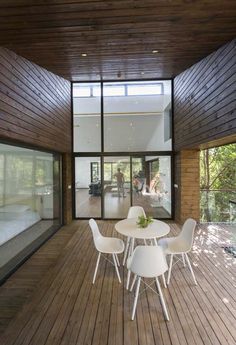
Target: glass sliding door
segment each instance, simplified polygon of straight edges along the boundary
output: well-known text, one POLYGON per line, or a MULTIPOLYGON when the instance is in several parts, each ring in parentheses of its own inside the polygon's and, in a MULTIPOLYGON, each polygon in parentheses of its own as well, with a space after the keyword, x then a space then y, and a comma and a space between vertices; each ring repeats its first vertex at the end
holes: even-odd
POLYGON ((142 206, 145 210, 146 214, 155 218, 171 218, 171 160, 169 156, 144 156, 132 158, 132 205, 142 206))
POLYGON ((101 170, 100 157, 76 157, 75 160, 75 211, 76 217, 93 217, 97 218, 101 217, 101 170))
POLYGON ((104 218, 126 218, 127 216, 130 205, 130 157, 112 157, 104 157, 103 170, 104 182, 103 186, 104 190, 104 218))

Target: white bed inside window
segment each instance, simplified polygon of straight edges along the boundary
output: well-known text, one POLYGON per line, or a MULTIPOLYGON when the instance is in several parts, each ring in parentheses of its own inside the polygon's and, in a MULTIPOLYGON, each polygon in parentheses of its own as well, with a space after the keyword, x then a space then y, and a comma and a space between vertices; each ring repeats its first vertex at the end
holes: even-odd
POLYGON ((41 220, 39 213, 31 210, 29 206, 23 205, 11 204, 13 205, 6 205, 0 208, 0 246, 2 245, 22 232, 28 229, 35 224, 41 220))

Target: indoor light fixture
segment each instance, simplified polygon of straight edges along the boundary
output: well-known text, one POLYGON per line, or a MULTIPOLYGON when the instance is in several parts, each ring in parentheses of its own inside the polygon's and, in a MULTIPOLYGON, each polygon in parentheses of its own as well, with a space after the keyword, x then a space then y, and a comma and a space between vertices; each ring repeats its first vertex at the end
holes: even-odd
POLYGON ((83 57, 87 57, 87 53, 82 53, 81 56, 83 57))
POLYGON ((158 53, 158 50, 152 50, 152 52, 153 54, 158 53))

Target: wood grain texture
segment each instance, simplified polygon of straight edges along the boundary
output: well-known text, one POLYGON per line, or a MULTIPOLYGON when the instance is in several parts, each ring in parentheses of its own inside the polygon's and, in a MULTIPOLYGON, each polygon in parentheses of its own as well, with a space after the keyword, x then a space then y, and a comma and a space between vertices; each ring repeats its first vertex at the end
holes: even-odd
POLYGON ((187 218, 191 217, 199 221, 200 219, 200 191, 199 187, 200 183, 199 164, 199 150, 183 150, 175 156, 175 181, 174 183, 178 185, 178 188, 175 188, 175 218, 177 222, 183 223, 187 218))
POLYGON ((48 71, 4 48, 0 48, 0 139, 19 141, 24 144, 29 144, 44 149, 62 152, 71 152, 71 121, 70 90, 70 82, 48 71))
MULTIPOLYGON (((135 320, 131 322, 131 312, 133 301, 133 294, 128 292, 124 287, 124 282, 126 278, 126 269, 121 267, 122 284, 119 284, 112 265, 104 260, 101 260, 96 282, 92 286, 92 278, 97 255, 87 221, 78 221, 63 229, 41 248, 0 289, 0 302, 4 307, 1 311, 1 320, 9 311, 17 299, 23 292, 28 293, 27 289, 31 290, 32 294, 21 302, 22 308, 6 327, 0 339, 2 345, 24 345, 28 344, 53 345, 91 344, 96 345, 135 345, 235 345, 236 337, 235 327, 236 315, 235 311, 236 305, 234 281, 235 271, 234 258, 225 252, 220 246, 230 242, 233 229, 231 225, 199 225, 196 230, 193 250, 190 255, 198 282, 198 286, 193 285, 189 270, 179 262, 173 267, 171 283, 168 289, 162 288, 170 316, 170 322, 165 322, 158 297, 150 290, 144 291, 139 298, 135 320), (58 235, 68 243, 46 273, 44 267, 54 256, 58 246, 58 235), (37 280, 37 268, 42 270, 41 282, 37 280)), ((102 234, 118 236, 114 231, 114 222, 99 221, 102 234)), ((171 223, 171 235, 177 235, 180 230, 178 224, 171 223)))
POLYGON ((228 138, 228 143, 235 140, 236 128, 236 40, 234 40, 222 47, 181 74, 174 79, 174 121, 175 125, 174 130, 174 149, 177 151, 188 148, 206 147, 208 143, 213 141, 217 144, 217 139, 219 143, 226 137, 228 138))
POLYGON ((57 0, 39 1, 17 0, 2 0, 0 6, 0 28, 1 32, 0 45, 8 48, 47 69, 70 80, 119 79, 120 73, 122 79, 145 78, 168 78, 176 76, 187 68, 235 37, 236 31, 235 25, 236 7, 235 1, 229 0, 221 1, 205 0, 195 1, 129 0, 115 1, 87 0, 83 1, 73 0, 57 0), (159 54, 152 54, 152 50, 158 50, 159 54), (86 53, 88 57, 82 57, 81 53, 86 53))
POLYGON ((64 224, 70 224, 72 220, 72 169, 72 159, 71 154, 67 153, 63 155, 63 169, 62 173, 63 183, 63 202, 64 216, 63 214, 64 220, 64 224))
POLYGON ((57 261, 59 256, 77 229, 77 224, 71 224, 70 227, 63 227, 57 232, 39 249, 34 253, 32 257, 25 262, 0 288, 0 333, 2 333, 6 328, 9 323, 21 309, 24 304, 30 297, 37 287, 39 282, 40 282, 48 271, 53 268, 57 261))

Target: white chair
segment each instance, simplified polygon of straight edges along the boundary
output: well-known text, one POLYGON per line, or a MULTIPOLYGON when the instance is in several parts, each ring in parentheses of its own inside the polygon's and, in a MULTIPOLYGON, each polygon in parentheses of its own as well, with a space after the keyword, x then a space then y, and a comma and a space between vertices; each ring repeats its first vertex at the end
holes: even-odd
MULTIPOLYGON (((173 259, 174 255, 181 255, 184 266, 185 266, 185 258, 193 278, 195 285, 198 285, 191 265, 188 257, 187 253, 191 251, 193 242, 194 235, 194 231, 196 226, 196 221, 190 218, 185 221, 181 233, 177 237, 165 238, 159 240, 158 243, 163 249, 165 254, 170 256, 170 261, 167 282, 169 285, 173 263, 173 259)), ((175 264, 182 259, 178 259, 174 264, 175 264)))
POLYGON ((135 276, 131 287, 131 291, 133 289, 136 279, 137 281, 135 296, 132 314, 132 320, 134 320, 141 280, 143 281, 146 286, 156 293, 156 292, 150 285, 145 282, 142 278, 154 278, 159 295, 164 314, 166 320, 169 320, 169 318, 167 310, 159 282, 158 277, 164 274, 168 270, 168 266, 166 260, 163 250, 160 246, 137 246, 134 251, 131 257, 128 258, 127 263, 127 267, 135 276))
MULTIPOLYGON (((130 206, 127 217, 128 219, 132 218, 136 218, 138 220, 139 215, 140 216, 142 216, 146 217, 146 215, 144 209, 140 206, 132 206, 131 208, 130 206)), ((130 250, 130 254, 133 249, 131 247, 131 238, 129 237, 127 237, 127 239, 124 253, 123 262, 123 267, 125 264, 129 248, 130 250)))
POLYGON ((113 259, 113 263, 104 256, 105 259, 111 263, 114 264, 119 281, 121 284, 121 280, 118 268, 119 264, 119 262, 117 254, 123 253, 124 249, 124 243, 121 239, 109 237, 104 237, 100 232, 97 224, 95 220, 94 219, 90 219, 89 221, 89 225, 92 231, 94 243, 97 250, 99 252, 97 260, 94 274, 93 279, 93 284, 94 284, 96 277, 99 264, 100 258, 102 254, 112 254, 113 259))
POLYGON ((145 211, 144 211, 143 207, 139 206, 133 206, 129 208, 128 214, 127 218, 138 218, 140 216, 144 216, 146 217, 145 211))

